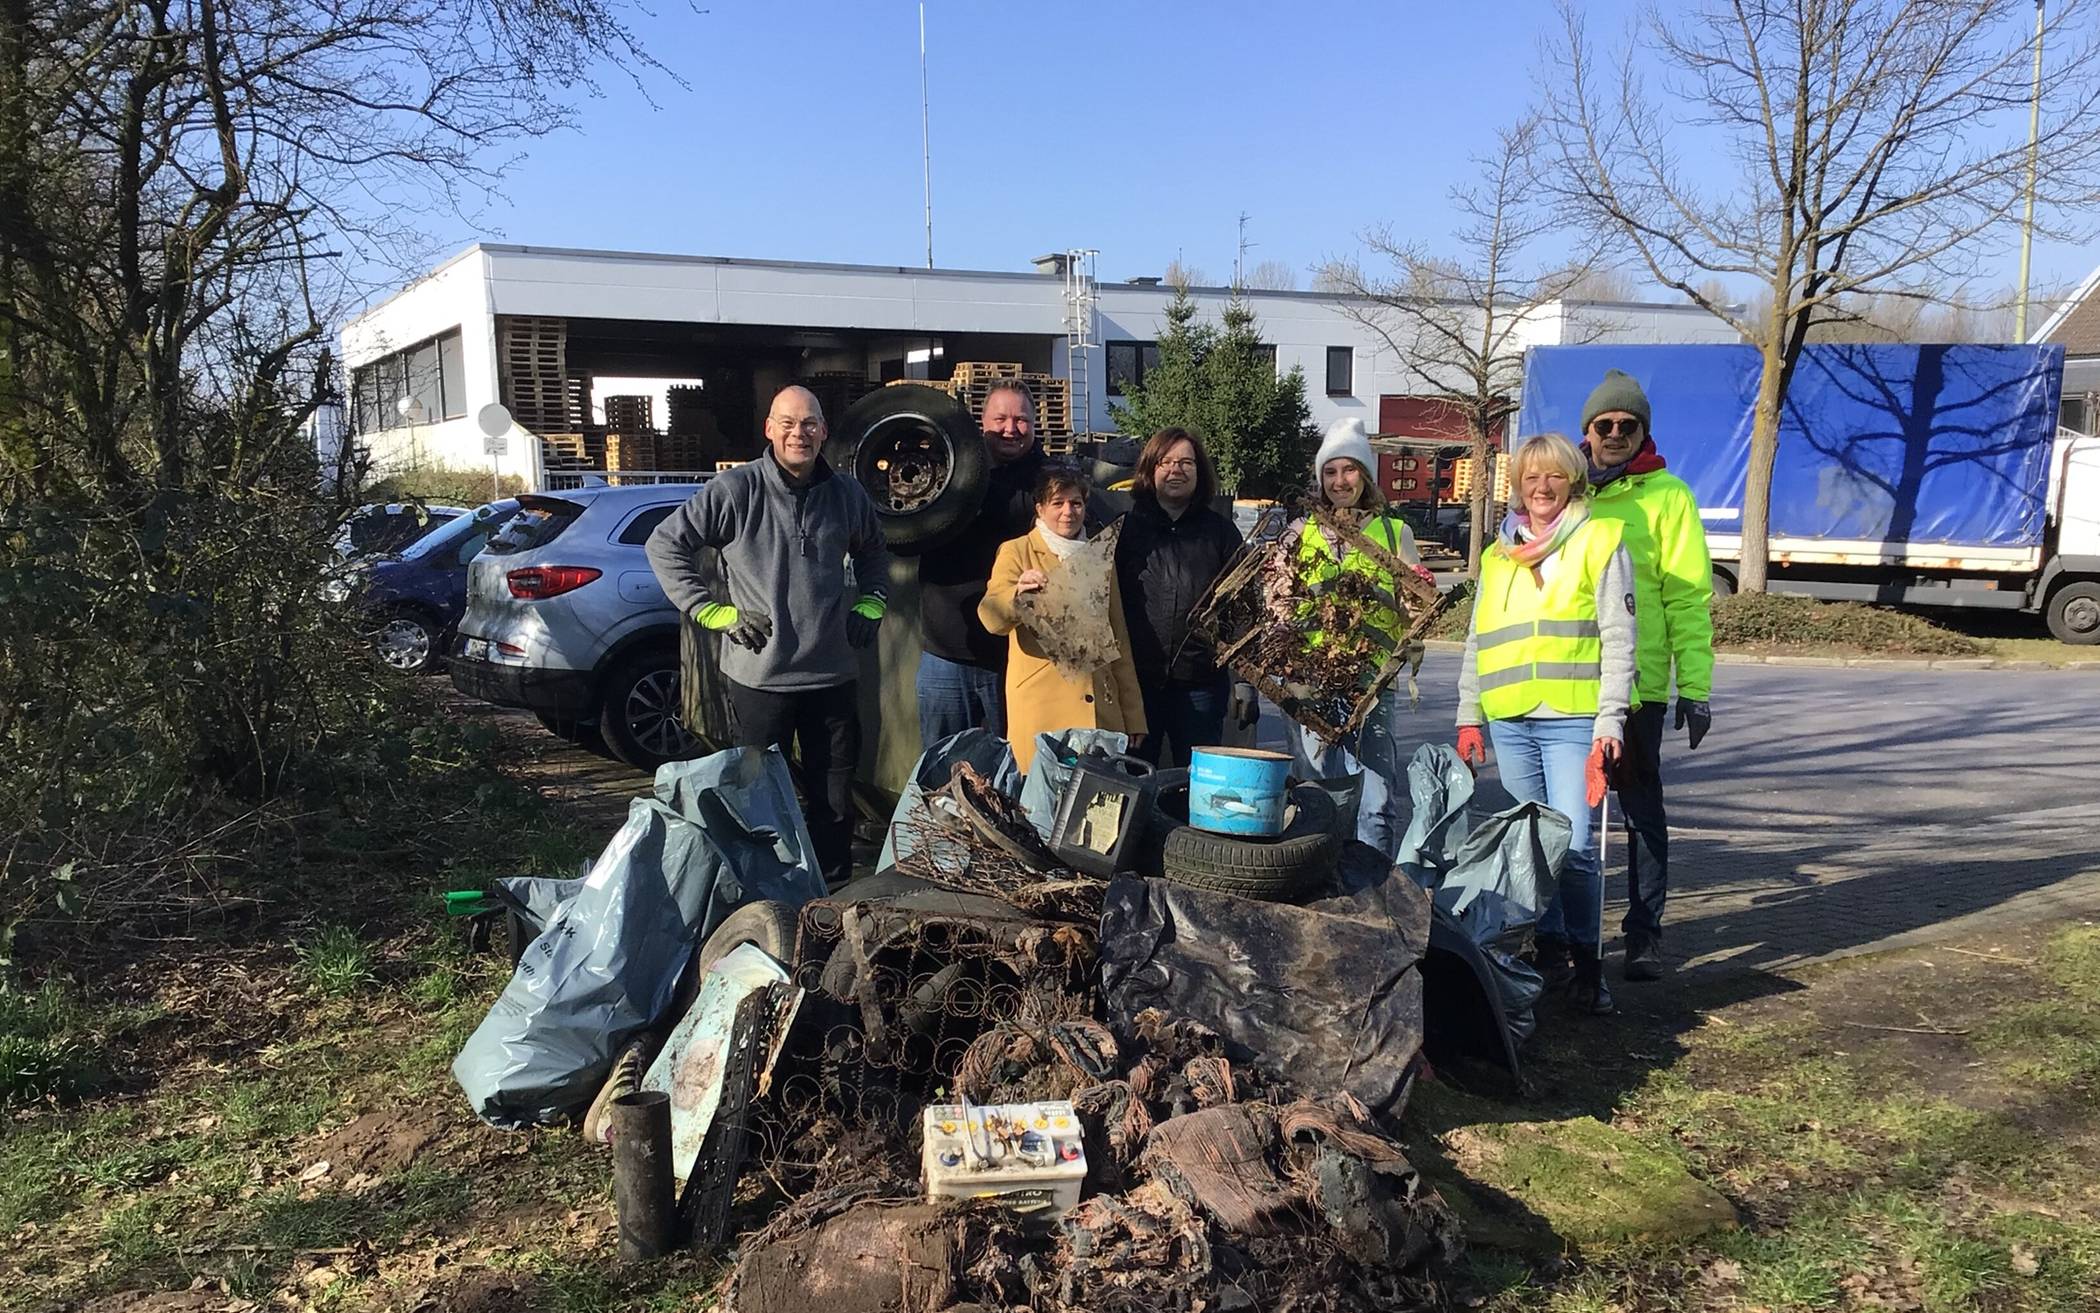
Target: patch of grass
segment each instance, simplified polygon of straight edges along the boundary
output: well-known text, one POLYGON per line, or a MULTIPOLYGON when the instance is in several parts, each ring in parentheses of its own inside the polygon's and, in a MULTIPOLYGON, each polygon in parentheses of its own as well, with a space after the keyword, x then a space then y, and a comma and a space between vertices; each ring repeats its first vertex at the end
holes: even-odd
POLYGON ((36 990, 24 990, 0 984, 0 1109, 49 1099, 68 1100, 84 1097, 108 1082, 109 1073, 91 1039, 97 1029, 97 1019, 74 991, 54 979, 46 979, 36 990))
POLYGON ((1714 600, 1712 611, 1716 647, 1736 649, 1829 647, 1899 655, 1946 656, 1987 655, 1986 647, 1976 640, 1909 613, 1857 603, 1820 601, 1811 598, 1770 594, 1739 594, 1714 600))
POLYGON ((1864 1238, 1841 1218, 1822 1212, 1792 1217, 1782 1230, 1742 1231, 1715 1237, 1712 1249, 1741 1265, 1742 1294, 1748 1302, 1776 1307, 1825 1307, 1837 1301, 1841 1276, 1865 1260, 1869 1247, 1864 1238))
POLYGON ((110 1254, 104 1278, 119 1281, 127 1273, 161 1265, 175 1257, 178 1243, 176 1229, 181 1219, 181 1201, 171 1197, 162 1196, 146 1198, 114 1208, 103 1217, 99 1230, 100 1242, 110 1254))
POLYGON ((289 1250, 332 1248, 363 1242, 393 1243, 420 1229, 463 1213, 470 1199, 469 1181, 459 1175, 435 1167, 413 1167, 397 1178, 363 1194, 327 1192, 300 1199, 296 1187, 285 1187, 260 1198, 243 1233, 256 1235, 260 1243, 289 1250))
POLYGON ((325 996, 346 997, 361 991, 375 979, 370 950, 356 932, 344 926, 331 926, 298 947, 296 975, 306 987, 325 996))
POLYGON ((222 1119, 221 1133, 251 1144, 294 1137, 310 1132, 336 1104, 336 1098, 323 1085, 279 1077, 266 1078, 232 1083, 208 1092, 206 1101, 222 1119))

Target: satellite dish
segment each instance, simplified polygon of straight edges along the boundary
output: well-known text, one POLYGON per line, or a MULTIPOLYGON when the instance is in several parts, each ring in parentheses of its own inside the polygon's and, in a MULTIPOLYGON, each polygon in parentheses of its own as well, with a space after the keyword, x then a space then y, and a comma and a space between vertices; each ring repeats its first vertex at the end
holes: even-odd
POLYGON ((511 413, 502 403, 488 403, 476 412, 476 424, 486 436, 493 438, 507 436, 514 423, 511 413))

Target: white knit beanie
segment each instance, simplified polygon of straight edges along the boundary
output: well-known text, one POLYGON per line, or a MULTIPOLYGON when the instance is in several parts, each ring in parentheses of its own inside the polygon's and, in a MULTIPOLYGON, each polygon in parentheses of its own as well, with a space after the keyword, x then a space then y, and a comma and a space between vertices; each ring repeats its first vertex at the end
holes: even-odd
POLYGON ((1349 457, 1362 465, 1367 475, 1376 478, 1377 468, 1363 420, 1355 416, 1335 420, 1326 429, 1313 464, 1313 476, 1316 486, 1321 472, 1328 461, 1337 457, 1349 457))

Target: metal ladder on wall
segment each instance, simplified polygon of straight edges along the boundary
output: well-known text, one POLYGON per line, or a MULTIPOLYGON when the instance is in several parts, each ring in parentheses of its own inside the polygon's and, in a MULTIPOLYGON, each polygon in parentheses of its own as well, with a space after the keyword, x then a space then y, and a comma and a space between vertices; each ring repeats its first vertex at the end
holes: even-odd
POLYGON ((1067 251, 1064 262, 1065 280, 1065 315, 1067 332, 1066 363, 1070 394, 1072 431, 1075 435, 1090 432, 1092 418, 1090 376, 1090 362, 1093 351, 1099 346, 1096 265, 1097 250, 1073 248, 1067 251))

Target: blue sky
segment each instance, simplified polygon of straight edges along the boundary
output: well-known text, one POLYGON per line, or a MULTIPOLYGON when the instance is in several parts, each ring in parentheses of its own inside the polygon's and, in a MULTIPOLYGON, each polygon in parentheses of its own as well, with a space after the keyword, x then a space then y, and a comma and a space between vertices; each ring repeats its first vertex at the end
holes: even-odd
MULTIPOLYGON (((1159 272, 1177 255, 1219 279, 1231 272, 1238 214, 1249 213, 1250 261, 1283 260, 1301 273, 1325 256, 1351 252, 1363 227, 1380 222, 1434 244, 1451 226, 1445 192, 1528 99, 1538 67, 1537 36, 1555 22, 1551 0, 1235 3, 1001 4, 932 0, 927 4, 936 262, 945 267, 1015 269, 1045 250, 1096 246, 1104 281, 1159 272)), ((910 0, 794 0, 790 3, 707 0, 704 14, 664 0, 636 25, 647 46, 689 86, 647 77, 648 99, 617 72, 578 107, 578 127, 531 143, 474 221, 442 223, 437 233, 458 246, 477 236, 527 243, 749 257, 918 265, 925 261, 920 159, 917 5, 910 0)), ((2046 246, 2037 252, 2037 284, 2083 278, 2096 255, 2046 246)), ((1593 32, 1617 31, 1626 0, 1591 0, 1593 32)))

